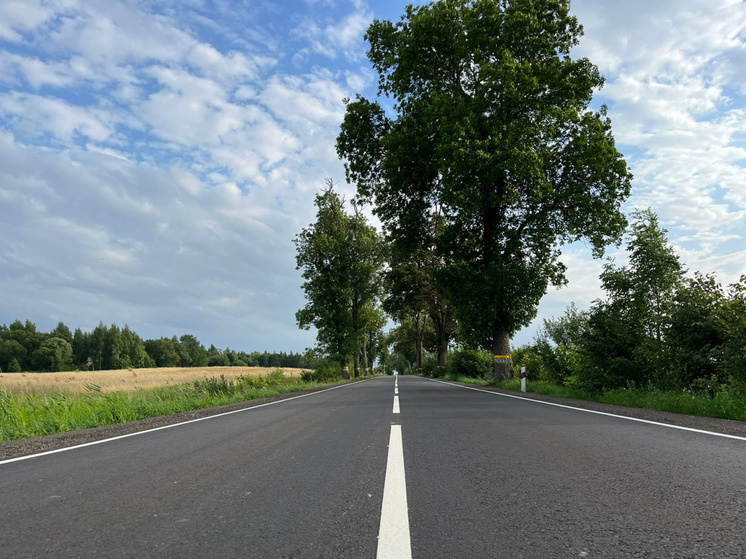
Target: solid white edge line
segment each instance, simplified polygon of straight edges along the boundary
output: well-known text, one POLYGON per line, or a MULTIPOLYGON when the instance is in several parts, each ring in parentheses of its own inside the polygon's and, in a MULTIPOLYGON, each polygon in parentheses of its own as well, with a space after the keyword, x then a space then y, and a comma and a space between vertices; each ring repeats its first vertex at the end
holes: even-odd
POLYGON ((356 384, 357 382, 343 384, 308 394, 304 394, 280 400, 240 409, 176 423, 168 425, 135 432, 95 441, 23 456, 8 459, 0 461, 0 465, 26 460, 76 449, 100 444, 126 438, 153 432, 207 420, 252 410, 297 399, 356 384))
POLYGON ((394 396, 393 411, 393 413, 397 414, 400 413, 399 397, 398 396, 394 396))
POLYGON ((746 441, 746 437, 739 436, 675 425, 637 418, 625 416, 604 412, 549 402, 513 395, 490 391, 477 388, 464 386, 434 379, 426 379, 436 382, 459 388, 478 391, 480 392, 547 405, 616 418, 637 422, 660 426, 675 429, 726 438, 743 441, 746 441))
POLYGON ((391 428, 385 477, 376 558, 381 559, 411 559, 411 548, 409 524, 402 436, 401 425, 392 425, 391 428))

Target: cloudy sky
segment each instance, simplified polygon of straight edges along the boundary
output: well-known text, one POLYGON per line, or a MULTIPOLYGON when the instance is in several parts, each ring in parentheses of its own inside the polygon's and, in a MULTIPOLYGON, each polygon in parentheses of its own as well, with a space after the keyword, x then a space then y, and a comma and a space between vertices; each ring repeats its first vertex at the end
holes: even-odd
MULTIPOLYGON (((46 332, 60 322, 89 331, 100 321, 129 326, 146 338, 194 333, 203 343, 236 349, 300 351, 313 344, 314 334, 296 329, 294 314, 304 303, 291 239, 314 219, 313 197, 328 177, 344 183, 343 167, 333 147, 343 112, 342 99, 358 93, 374 97, 376 79, 365 57, 364 32, 371 19, 399 19, 405 3, 381 0, 0 0, 0 323, 29 318, 46 332)), ((653 207, 682 259, 690 271, 716 272, 725 284, 746 273, 746 4, 740 0, 574 0, 572 8, 587 32, 576 52, 597 64, 608 82, 595 101, 608 104, 617 142, 636 176, 626 209, 653 207)), ((582 309, 601 294, 598 278, 602 265, 581 245, 565 249, 570 284, 546 295, 535 324, 516 335, 516 344, 530 341, 541 318, 559 315, 572 300, 582 309)))

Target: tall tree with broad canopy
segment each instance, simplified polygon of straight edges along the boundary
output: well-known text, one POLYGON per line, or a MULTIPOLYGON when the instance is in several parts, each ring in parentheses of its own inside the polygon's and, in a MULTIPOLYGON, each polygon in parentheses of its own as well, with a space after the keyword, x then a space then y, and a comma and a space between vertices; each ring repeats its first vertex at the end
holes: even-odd
MULTIPOLYGON (((593 91, 601 87, 604 80, 589 59, 573 59, 569 53, 582 34, 582 28, 569 12, 569 0, 445 0, 418 7, 408 6, 400 22, 374 20, 365 35, 370 44, 368 56, 379 76, 379 94, 392 109, 361 97, 348 102, 336 149, 345 162, 348 181, 356 182, 360 199, 372 203, 389 236, 417 245, 422 239, 433 208, 444 217, 443 232, 436 237, 436 250, 444 263, 435 278, 456 309, 462 340, 491 349, 494 355, 509 355, 511 335, 532 320, 548 286, 566 283, 559 246, 585 238, 598 258, 606 245, 619 239, 627 222, 619 207, 629 194, 631 177, 621 153, 617 152, 605 106, 598 111, 589 110, 593 91)), ((494 380, 507 378, 511 367, 509 359, 495 359, 494 380)))
POLYGON ((313 325, 317 330, 317 350, 340 362, 343 378, 349 378, 348 366, 350 355, 354 360, 356 376, 360 374, 360 354, 367 334, 380 322, 380 312, 377 307, 381 286, 380 276, 384 253, 381 240, 374 228, 368 225, 364 216, 356 208, 353 216, 346 215, 342 198, 333 190, 333 183, 328 180, 326 189, 316 196, 317 221, 306 228, 294 239, 297 250, 296 261, 304 279, 303 288, 308 303, 295 314, 300 328, 308 329, 313 325))

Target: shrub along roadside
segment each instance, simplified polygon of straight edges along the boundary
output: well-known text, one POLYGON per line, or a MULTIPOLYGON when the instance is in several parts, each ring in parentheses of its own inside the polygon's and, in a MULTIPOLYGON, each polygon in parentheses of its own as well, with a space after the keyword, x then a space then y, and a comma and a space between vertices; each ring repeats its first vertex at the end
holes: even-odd
POLYGON ((335 381, 317 382, 311 378, 284 377, 281 371, 276 371, 264 377, 239 377, 235 381, 212 377, 189 384, 176 385, 129 393, 101 393, 97 386, 89 385, 87 394, 72 394, 60 393, 53 395, 34 394, 16 395, 0 389, 0 442, 89 428, 218 406, 308 389, 339 382, 335 381))

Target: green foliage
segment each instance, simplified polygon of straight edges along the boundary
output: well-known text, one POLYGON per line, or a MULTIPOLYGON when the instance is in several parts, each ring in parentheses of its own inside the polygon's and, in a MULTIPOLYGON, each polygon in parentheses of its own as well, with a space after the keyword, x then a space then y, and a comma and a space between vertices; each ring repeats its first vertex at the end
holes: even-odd
POLYGON ((45 340, 40 346, 32 355, 32 363, 36 371, 64 371, 73 369, 72 357, 73 353, 72 346, 62 338, 56 337, 52 337, 45 340))
POLYGON ((221 374, 219 378, 212 377, 193 381, 194 390, 210 396, 224 395, 230 396, 236 393, 236 383, 232 380, 226 380, 224 375, 221 374))
POLYGON ((20 364, 18 360, 14 357, 12 358, 11 358, 7 366, 7 370, 8 372, 17 373, 22 372, 22 369, 20 364))
POLYGON ((427 341, 433 339, 435 335, 432 322, 424 312, 401 315, 399 326, 392 329, 389 333, 389 343, 393 346, 393 351, 397 357, 396 362, 404 361, 410 364, 416 372, 423 367, 427 341))
POLYGON ((746 276, 741 276, 739 283, 730 285, 728 297, 723 303, 720 309, 719 318, 723 331, 723 344, 714 352, 722 364, 722 372, 737 383, 746 384, 746 276))
MULTIPOLYGON (((529 380, 527 387, 529 393, 546 394, 566 398, 582 399, 617 405, 642 408, 683 414, 746 421, 746 392, 721 384, 714 390, 709 389, 701 391, 666 391, 651 387, 638 388, 634 387, 619 388, 602 392, 588 391, 565 385, 559 385, 547 382, 529 380)), ((515 379, 499 383, 499 387, 516 391, 520 389, 520 381, 515 379)))
POLYGON ((144 341, 126 325, 122 328, 114 324, 108 327, 101 323, 91 332, 84 332, 78 327, 72 335, 68 326, 61 322, 48 334, 38 332, 34 323, 15 320, 10 327, 0 324, 0 370, 9 371, 13 360, 21 370, 33 371, 141 368, 161 366, 203 367, 209 365, 314 368, 316 358, 298 353, 272 352, 236 352, 229 349, 220 350, 212 346, 209 351, 192 335, 144 341), (70 346, 71 352, 66 348, 65 343, 70 346))
POLYGON ((542 327, 538 332, 534 343, 514 350, 512 356, 516 368, 525 367, 529 378, 563 384, 573 375, 577 375, 585 366, 585 359, 581 352, 582 342, 588 328, 589 313, 578 311, 574 304, 572 304, 559 319, 545 319, 542 327))
POLYGON ((455 307, 462 339, 476 347, 490 347, 501 354, 509 354, 509 336, 532 319, 548 285, 560 285, 566 280, 557 245, 586 238, 596 255, 621 235, 626 222, 619 205, 629 194, 631 176, 614 142, 605 107, 596 113, 589 109, 593 91, 604 83, 596 68, 586 59, 571 59, 570 53, 583 31, 575 18, 569 15, 569 0, 515 0, 511 2, 453 0, 409 7, 399 23, 375 20, 368 29, 369 58, 379 76, 379 95, 395 100, 394 113, 390 118, 380 104, 360 97, 348 103, 336 150, 346 161, 347 180, 356 183, 360 199, 370 202, 391 238, 411 247, 432 241, 434 254, 442 260, 434 274, 436 286, 455 307), (427 234, 432 212, 439 214, 442 226, 435 237, 427 234))
POLYGON ((23 323, 19 320, 16 320, 7 327, 0 330, 0 366, 6 371, 12 359, 16 359, 22 370, 34 370, 32 359, 34 352, 38 350, 42 343, 48 336, 37 331, 35 324, 28 320, 23 323))
POLYGON ((342 377, 338 363, 331 359, 327 358, 319 361, 315 369, 301 372, 301 379, 307 382, 316 382, 321 383, 334 382, 340 380, 342 377))
POLYGON ((706 276, 696 273, 694 278, 689 278, 678 287, 674 299, 667 336, 673 367, 676 373, 679 386, 692 385, 700 379, 710 379, 723 372, 722 362, 718 357, 725 340, 726 335, 721 318, 726 299, 726 295, 720 285, 713 276, 706 276))
POLYGON ((485 378, 490 378, 492 369, 492 354, 485 351, 467 348, 462 348, 453 352, 450 357, 447 369, 449 374, 458 377, 485 378))
POLYGON ((533 344, 519 347, 514 349, 512 355, 512 360, 516 370, 520 371, 522 367, 526 367, 526 374, 528 378, 538 380, 547 380, 549 376, 545 363, 552 359, 551 352, 551 348, 539 346, 539 344, 533 344))
POLYGON ((14 363, 13 367, 17 366, 20 371, 21 367, 21 363, 24 362, 27 352, 26 348, 18 341, 14 339, 2 339, 0 342, 0 369, 4 371, 11 371, 11 363, 14 363))
POLYGON ((136 420, 154 416, 166 415, 239 402, 317 387, 321 382, 284 376, 278 369, 263 377, 242 376, 233 381, 222 376, 203 379, 192 383, 135 392, 103 394, 96 385, 90 385, 86 394, 70 394, 62 393, 47 395, 31 393, 23 395, 12 394, 0 388, 0 442, 136 420))
MULTIPOLYGON (((595 302, 589 313, 579 313, 572 305, 560 319, 545 321, 534 343, 513 353, 516 363, 529 367, 529 378, 556 383, 593 394, 646 390, 714 398, 725 401, 732 390, 740 394, 746 384, 746 276, 725 290, 713 276, 696 273, 693 278, 683 278, 682 267, 652 211, 633 212, 635 220, 630 229, 628 245, 629 265, 620 267, 608 263, 601 277, 608 299, 595 302)), ((677 409, 690 409, 693 405, 684 398, 677 409)))
POLYGON ((660 228, 656 214, 649 209, 635 212, 628 243, 629 265, 621 267, 608 263, 601 276, 602 284, 608 296, 607 301, 598 301, 593 305, 583 343, 584 353, 587 358, 586 366, 578 372, 580 384, 591 390, 620 388, 626 386, 631 382, 639 386, 650 383, 671 387, 676 385, 676 377, 672 374, 667 341, 665 336, 675 304, 676 291, 682 280, 683 272, 680 262, 673 249, 668 243, 665 229, 660 228))
POLYGON ((437 358, 430 354, 427 354, 424 359, 421 369, 421 374, 426 377, 435 378, 444 376, 447 372, 446 367, 438 367, 438 363, 437 358))
POLYGON ((350 356, 355 356, 355 362, 364 342, 365 333, 374 330, 373 324, 380 322, 380 312, 376 308, 380 290, 380 272, 384 258, 383 245, 374 228, 368 225, 364 216, 355 208, 354 216, 345 213, 343 201, 333 189, 333 183, 329 180, 327 189, 316 196, 317 220, 295 238, 297 268, 301 270, 304 281, 302 286, 307 302, 306 306, 295 314, 299 327, 308 329, 313 325, 317 331, 317 349, 345 366, 350 356))

